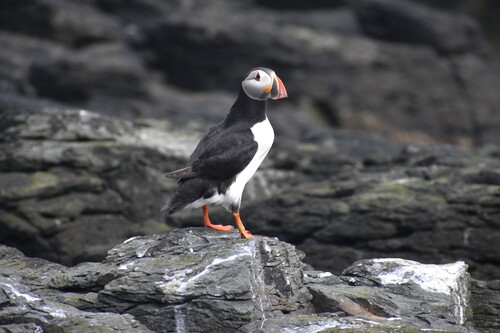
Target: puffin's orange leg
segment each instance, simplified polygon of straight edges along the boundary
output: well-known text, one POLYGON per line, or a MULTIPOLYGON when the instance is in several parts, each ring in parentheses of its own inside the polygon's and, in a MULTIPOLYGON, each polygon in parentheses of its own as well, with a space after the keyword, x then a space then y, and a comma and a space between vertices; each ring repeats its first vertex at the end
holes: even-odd
POLYGON ((232 229, 233 227, 229 225, 216 225, 211 223, 209 218, 208 211, 208 205, 203 205, 202 208, 204 220, 204 226, 210 228, 221 231, 227 231, 232 229))
POLYGON ((237 211, 233 213, 233 217, 237 227, 241 234, 241 238, 253 238, 253 236, 250 232, 246 230, 241 220, 240 216, 239 211, 237 211))

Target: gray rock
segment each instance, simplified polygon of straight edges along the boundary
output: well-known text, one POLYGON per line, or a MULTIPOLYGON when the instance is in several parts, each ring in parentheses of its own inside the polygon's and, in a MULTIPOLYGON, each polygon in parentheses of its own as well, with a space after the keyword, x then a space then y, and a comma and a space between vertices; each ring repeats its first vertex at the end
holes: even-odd
POLYGON ((82 105, 86 103, 94 109, 105 109, 105 99, 114 100, 122 96, 131 101, 136 100, 152 100, 152 94, 148 85, 150 81, 147 77, 148 73, 139 60, 130 50, 119 44, 106 44, 102 45, 91 46, 77 52, 67 50, 59 57, 49 57, 36 60, 31 64, 28 74, 28 78, 37 96, 74 104, 82 105), (50 86, 47 82, 51 82, 50 86))
MULTIPOLYGON (((0 326, 4 331, 47 329, 54 327, 65 332, 289 332, 315 332, 323 330, 370 332, 374 330, 392 332, 471 332, 471 309, 490 307, 494 300, 477 298, 471 301, 469 280, 465 264, 460 262, 444 265, 426 265, 399 259, 382 259, 357 262, 338 277, 326 272, 313 271, 301 262, 303 255, 291 245, 272 238, 257 237, 249 240, 241 240, 237 231, 224 233, 202 228, 193 228, 173 231, 169 233, 131 238, 111 250, 104 261, 97 263, 85 263, 72 267, 65 267, 39 259, 26 258, 18 250, 0 246, 0 326)), ((481 325, 494 325, 490 318, 482 317, 481 325)), ((490 289, 483 285, 481 289, 485 292, 490 289)))
MULTIPOLYGON (((487 111, 499 103, 496 95, 478 92, 472 87, 492 85, 497 91, 500 83, 476 72, 475 79, 463 73, 462 57, 472 57, 485 71, 497 72, 496 65, 481 56, 486 45, 479 29, 470 19, 437 12, 417 4, 394 1, 381 2, 389 17, 395 21, 414 22, 405 16, 415 5, 419 10, 415 15, 420 25, 407 23, 424 31, 424 42, 411 45, 413 34, 390 43, 366 37, 358 31, 356 18, 362 25, 366 21, 360 12, 369 11, 370 2, 353 5, 353 10, 330 9, 299 15, 293 12, 271 12, 244 2, 227 4, 223 0, 208 7, 197 2, 190 7, 171 7, 163 10, 164 16, 141 26, 144 32, 144 47, 152 50, 157 68, 165 72, 170 83, 192 90, 223 89, 235 91, 233 82, 239 82, 241 74, 247 71, 248 63, 272 64, 285 79, 292 101, 303 106, 298 112, 319 113, 328 124, 336 127, 369 129, 402 141, 450 142, 467 146, 478 145, 496 136, 486 123, 492 119, 495 124, 499 118, 487 111), (442 46, 455 51, 453 58, 436 53, 434 48, 449 41, 450 45, 442 46), (347 32, 325 22, 335 21, 337 17, 350 27, 347 32), (259 21, 259 25, 241 25, 238 12, 245 12, 246 21, 259 21), (463 40, 455 33, 457 29, 468 31, 463 40), (246 62, 240 62, 241 54, 245 54, 246 62), (198 77, 195 83, 190 77, 198 77), (426 39, 432 39, 434 45, 426 39)), ((397 34, 403 30, 396 25, 387 27, 388 33, 397 34)))
MULTIPOLYGON (((469 264, 474 278, 493 279, 499 277, 496 246, 498 230, 498 160, 484 155, 447 146, 401 145, 374 136, 340 131, 334 134, 327 131, 309 134, 308 141, 297 146, 294 142, 278 141, 263 167, 248 186, 242 211, 244 221, 250 230, 259 234, 273 236, 299 245, 308 255, 306 260, 316 268, 338 273, 353 261, 364 258, 397 256, 429 263, 442 263, 463 259, 469 264), (331 253, 336 253, 337 261, 330 261, 331 253)), ((2 137, 0 159, 1 204, 0 209, 1 240, 30 254, 69 264, 90 260, 100 260, 112 246, 134 235, 152 233, 169 228, 161 221, 159 209, 176 186, 172 181, 162 181, 164 172, 183 166, 198 137, 193 133, 126 121, 100 116, 83 111, 65 111, 49 105, 45 110, 35 113, 6 112, 2 116, 2 137)), ((167 219, 168 226, 201 226, 200 211, 187 211, 167 219)), ((231 224, 229 213, 222 210, 213 210, 212 219, 231 224)))
POLYGON ((64 0, 47 0, 37 1, 29 0, 20 2, 13 0, 5 0, 0 6, 1 13, 0 28, 4 30, 16 32, 52 40, 73 46, 79 47, 98 42, 104 42, 119 39, 122 35, 121 28, 119 22, 114 18, 105 14, 93 7, 85 4, 85 2, 75 2, 64 0), (23 20, 19 20, 22 16, 23 20))
POLYGON ((3 247, 1 273, 7 277, 0 284, 6 295, 7 302, 21 300, 19 304, 0 312, 0 319, 16 316, 25 321, 39 324, 45 327, 52 324, 49 317, 57 317, 69 327, 78 308, 82 311, 106 311, 102 314, 89 314, 89 318, 102 318, 103 323, 108 319, 110 327, 117 326, 116 331, 127 331, 125 324, 115 320, 108 312, 119 313, 132 326, 131 315, 155 332, 185 332, 208 331, 231 332, 241 331, 252 332, 266 317, 273 317, 278 313, 302 312, 310 301, 310 296, 302 281, 302 254, 295 251, 294 246, 271 239, 256 238, 248 241, 240 240, 237 232, 222 234, 211 230, 199 228, 179 230, 163 235, 132 238, 110 251, 104 263, 85 263, 69 269, 37 259, 23 259, 18 252, 3 247), (19 309, 28 303, 35 313, 26 314, 19 309), (21 281, 32 286, 27 288, 21 281), (47 297, 42 303, 41 297, 47 297), (37 313, 46 309, 45 313, 37 313))
MULTIPOLYGON (((235 83, 252 64, 242 62, 241 53, 252 55, 245 59, 267 63, 283 77, 291 94, 289 102, 269 105, 269 116, 277 129, 276 145, 245 194, 242 216, 251 230, 299 244, 315 267, 339 273, 348 263, 367 257, 397 256, 429 263, 465 260, 475 278, 498 279, 498 211, 497 207, 498 165, 493 144, 489 153, 470 153, 444 146, 401 145, 375 136, 344 130, 333 130, 329 127, 370 128, 399 140, 449 141, 466 145, 497 140, 498 69, 474 50, 474 35, 452 45, 469 44, 470 50, 464 53, 437 53, 431 43, 409 43, 403 39, 387 41, 364 34, 358 25, 363 19, 356 11, 362 9, 346 6, 307 11, 272 11, 252 1, 141 1, 89 0, 76 4, 63 0, 2 4, 3 29, 0 35, 0 107, 2 114, 0 164, 2 188, 0 206, 1 241, 35 255, 70 264, 86 260, 102 260, 106 250, 130 236, 167 230, 158 211, 176 184, 161 177, 164 172, 184 165, 186 158, 202 131, 222 118, 234 99, 235 83), (109 114, 168 118, 169 123, 159 130, 157 121, 131 122, 68 111, 67 103, 109 114), (39 9, 40 20, 50 27, 35 34, 36 18, 27 14, 25 21, 12 19, 31 8, 39 9), (241 25, 241 14, 263 25, 241 25), (69 18, 63 26, 50 23, 60 15, 69 18), (339 256, 335 264, 329 261, 332 252, 339 256), (78 9, 91 18, 79 18, 78 9), (190 132, 174 131, 175 125, 190 132)), ((431 16, 439 27, 466 27, 466 18, 435 12, 420 6, 415 15, 431 16)), ((199 212, 188 212, 168 220, 169 226, 200 226, 199 212)), ((412 6, 386 0, 383 7, 398 19, 406 17, 399 6, 412 6)), ((227 213, 214 211, 214 218, 231 220, 227 213)), ((423 23, 419 26, 440 35, 423 23)))
POLYGON ((39 259, 32 259, 24 257, 19 251, 1 246, 0 251, 1 272, 0 281, 0 332, 38 332, 55 330, 62 332, 151 332, 131 316, 102 312, 98 313, 82 311, 66 303, 58 301, 54 296, 55 292, 48 286, 51 276, 58 274, 68 268, 39 259))
POLYGON ((475 53, 483 56, 489 54, 489 48, 478 24, 469 17, 462 14, 442 12, 412 1, 376 0, 372 1, 360 0, 354 0, 349 2, 358 18, 363 31, 373 37, 399 42, 429 45, 438 52, 449 55, 468 53, 475 53))
POLYGON ((321 127, 371 130, 401 141, 445 142, 469 146, 498 142, 496 105, 500 104, 498 69, 485 55, 487 47, 481 32, 474 21, 464 16, 443 13, 420 5, 401 1, 316 1, 308 3, 272 1, 210 1, 142 1, 88 0, 76 3, 67 0, 17 1, 8 0, 2 3, 0 71, 0 99, 5 93, 19 97, 42 98, 104 113, 132 118, 142 117, 167 118, 178 124, 194 123, 197 128, 206 125, 204 115, 214 123, 221 119, 229 107, 242 76, 250 68, 257 65, 273 67, 283 77, 291 98, 279 107, 283 112, 277 118, 278 134, 299 140, 321 127), (307 6, 310 11, 274 10, 267 7, 292 7, 307 6))
POLYGON ((484 281, 472 280, 471 296, 471 304, 474 317, 474 326, 479 330, 483 332, 498 332, 500 329, 500 280, 496 280, 487 282, 484 281))
MULTIPOLYGON (((137 303, 153 303, 153 308, 138 306, 130 313, 137 313, 146 318, 153 316, 156 311, 173 314, 177 331, 218 331, 222 332, 243 331, 254 331, 260 322, 275 311, 288 313, 300 310, 309 302, 308 294, 301 290, 302 281, 300 255, 291 247, 274 239, 255 239, 247 242, 239 240, 236 233, 221 236, 212 231, 200 229, 174 231, 166 236, 156 237, 145 243, 141 238, 135 239, 112 250, 105 261, 111 262, 127 273, 132 272, 107 284, 105 290, 100 293, 100 299, 114 309, 119 309, 137 303)), ((164 325, 161 319, 148 318, 149 327, 159 331, 168 331, 167 327, 159 330, 164 325)))
MULTIPOLYGON (((444 263, 461 259, 469 265, 471 274, 478 279, 498 279, 500 272, 497 268, 499 255, 496 244, 500 233, 499 219, 498 182, 499 159, 449 146, 397 145, 380 140, 357 137, 357 145, 354 137, 337 135, 305 147, 276 149, 272 167, 281 170, 292 171, 295 176, 287 180, 288 189, 269 198, 243 203, 241 214, 247 228, 257 234, 273 236, 295 244, 307 254, 306 261, 314 267, 339 274, 350 263, 363 258, 392 257, 396 256, 426 263, 444 263), (330 260, 333 253, 337 260, 330 260)), ((191 226, 201 219, 198 212, 181 216, 173 216, 166 221, 175 226, 191 226)), ((226 223, 230 220, 225 212, 217 212, 212 216, 213 220, 226 223)))
MULTIPOLYGON (((35 332, 45 329, 57 329, 64 332, 151 332, 130 316, 107 313, 93 313, 80 311, 73 307, 63 304, 39 298, 32 293, 26 290, 12 279, 2 277, 0 280, 0 288, 8 300, 8 304, 4 304, 0 312, 1 321, 6 323, 27 322, 33 324, 22 328, 28 331, 35 332)), ((6 332, 15 331, 11 324, 3 327, 6 332)))
POLYGON ((131 122, 105 117, 86 111, 72 111, 55 108, 47 108, 36 113, 9 111, 0 116, 1 137, 0 142, 0 224, 2 229, 0 242, 14 245, 29 254, 68 264, 73 264, 80 261, 101 259, 109 248, 131 236, 165 230, 159 209, 175 184, 161 182, 163 172, 182 166, 196 139, 194 135, 147 126, 140 126, 131 122))
MULTIPOLYGON (((355 263, 344 271, 341 277, 346 279, 353 287, 338 291, 337 300, 341 300, 343 295, 355 300, 362 295, 367 281, 390 291, 386 292, 383 290, 379 293, 386 293, 380 300, 377 295, 373 299, 363 296, 369 302, 368 307, 370 313, 385 317, 413 317, 424 322, 435 323, 442 320, 445 327, 447 323, 464 325, 471 320, 469 285, 470 278, 467 272, 467 266, 463 262, 441 265, 425 265, 412 261, 397 259, 373 259, 355 263)), ((430 329, 441 329, 430 324, 430 329)))
POLYGON ((307 285, 313 296, 313 303, 318 314, 282 319, 270 319, 264 326, 261 332, 315 332, 320 331, 345 332, 370 332, 374 331, 393 332, 412 332, 422 330, 440 332, 471 332, 472 318, 469 289, 470 280, 466 271, 467 266, 462 262, 444 265, 425 265, 415 262, 398 259, 373 259, 358 262, 347 268, 339 278, 327 273, 305 272, 306 276, 313 277, 307 285), (470 327, 459 327, 464 324, 470 327))
POLYGON ((454 327, 450 330, 419 329, 412 325, 398 320, 368 320, 363 318, 349 317, 345 317, 333 314, 326 315, 316 315, 298 316, 290 318, 274 319, 269 320, 259 332, 265 333, 294 332, 308 333, 321 332, 356 332, 367 333, 378 332, 401 333, 426 332, 445 332, 449 333, 456 332, 476 332, 473 330, 463 329, 454 327))
POLYGON ((292 1, 278 0, 262 1, 264 0, 255 0, 259 5, 277 9, 306 9, 306 10, 326 8, 333 8, 345 5, 346 4, 346 0, 337 0, 333 1, 325 0, 314 0, 306 2, 293 0, 292 1))

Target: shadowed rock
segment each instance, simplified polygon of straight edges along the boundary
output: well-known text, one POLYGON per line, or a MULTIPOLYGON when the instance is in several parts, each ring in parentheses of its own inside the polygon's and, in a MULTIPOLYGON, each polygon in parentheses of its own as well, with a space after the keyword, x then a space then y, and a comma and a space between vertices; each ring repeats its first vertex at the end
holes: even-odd
POLYGON ((486 57, 489 53, 489 48, 478 24, 469 17, 462 14, 441 12, 411 1, 377 0, 354 0, 350 2, 364 32, 374 37, 398 42, 422 44, 429 45, 438 52, 449 55, 469 53, 475 53, 486 57))
MULTIPOLYGON (((1 13, 0 98, 4 94, 45 99, 114 115, 141 117, 168 118, 178 124, 195 121, 192 117, 208 114, 208 119, 221 119, 230 106, 222 102, 226 97, 232 100, 244 73, 257 64, 274 68, 284 80, 291 98, 278 108, 288 111, 280 118, 286 120, 279 131, 296 139, 303 139, 310 129, 322 126, 350 129, 368 129, 401 141, 444 142, 468 146, 499 142, 500 118, 496 111, 499 100, 500 75, 498 68, 488 56, 488 48, 478 24, 466 16, 441 12, 409 1, 378 0, 374 1, 242 1, 216 0, 209 2, 197 0, 189 2, 152 0, 140 1, 91 0, 76 3, 68 0, 17 1, 7 0, 0 4, 1 13), (274 10, 269 7, 294 9, 298 6, 309 7, 308 11, 274 10)), ((198 125, 206 120, 202 117, 197 121, 198 125)))
POLYGON ((148 126, 139 126, 127 121, 104 117, 85 111, 71 111, 48 107, 42 112, 4 112, 0 117, 0 223, 2 227, 0 242, 14 245, 29 254, 39 256, 70 265, 85 260, 96 260, 102 258, 107 250, 116 244, 132 236, 166 229, 160 219, 159 209, 173 185, 160 182, 165 169, 174 169, 182 165, 195 140, 191 135, 164 131, 148 126))

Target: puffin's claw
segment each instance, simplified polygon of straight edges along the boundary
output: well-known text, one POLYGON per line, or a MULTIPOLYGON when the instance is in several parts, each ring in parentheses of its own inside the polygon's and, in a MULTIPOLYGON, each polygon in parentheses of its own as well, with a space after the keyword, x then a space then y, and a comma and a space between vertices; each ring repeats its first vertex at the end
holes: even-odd
POLYGON ((249 238, 253 238, 253 235, 247 230, 245 228, 242 222, 238 211, 237 211, 233 213, 233 217, 235 221, 237 227, 240 232, 242 238, 248 239, 249 238))
POLYGON ((243 239, 247 239, 255 237, 248 231, 246 230, 241 231, 240 229, 241 238, 243 239))
POLYGON ((206 227, 214 229, 219 231, 223 231, 226 232, 234 228, 232 227, 234 226, 229 225, 211 224, 207 225, 206 223, 205 225, 206 227))

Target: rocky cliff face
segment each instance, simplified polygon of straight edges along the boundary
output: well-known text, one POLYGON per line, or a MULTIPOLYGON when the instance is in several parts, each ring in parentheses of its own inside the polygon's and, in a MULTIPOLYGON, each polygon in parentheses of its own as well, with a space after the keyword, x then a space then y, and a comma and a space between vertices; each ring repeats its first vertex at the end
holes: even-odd
MULTIPOLYGON (((307 1, 308 11, 295 11, 305 5, 296 1, 134 1, 4 0, 0 7, 0 243, 22 250, 26 255, 51 260, 29 259, 11 248, 2 248, 0 271, 0 331, 80 331, 157 332, 214 330, 274 332, 332 330, 433 330, 464 331, 471 322, 479 329, 499 329, 498 300, 500 216, 499 77, 478 26, 467 17, 439 12, 404 0, 307 1), (193 229, 124 241, 134 236, 156 234, 176 228, 202 225, 199 212, 187 211, 164 220, 159 211, 176 184, 161 175, 182 166, 206 127, 219 121, 230 107, 241 75, 256 64, 273 67, 285 80, 291 99, 268 108, 278 138, 267 160, 246 189, 242 209, 243 220, 252 232, 292 243, 308 255, 303 259, 294 247, 271 238, 242 242, 233 234, 222 235, 193 229), (412 141, 476 145, 474 152, 447 145, 429 145, 412 141), (369 129, 394 139, 358 132, 354 129, 369 129), (465 267, 476 279, 468 286, 465 267)), ((225 212, 213 210, 213 220, 232 223, 225 212)))
POLYGON ((500 81, 499 69, 490 59, 488 47, 477 24, 469 18, 460 14, 440 12, 410 1, 385 0, 369 1, 309 1, 304 5, 291 1, 202 1, 137 1, 93 0, 81 1, 59 0, 26 1, 6 0, 1 3, 0 40, 2 45, 0 97, 40 98, 115 115, 165 117, 183 124, 202 114, 204 120, 220 118, 228 108, 237 84, 248 69, 257 65, 272 67, 283 77, 290 93, 290 99, 275 112, 278 118, 289 120, 276 125, 280 133, 301 139, 310 126, 324 125, 350 129, 368 129, 406 142, 415 140, 454 143, 469 146, 500 141, 497 129, 500 124, 498 112, 500 81))
POLYGON ((378 259, 356 262, 337 277, 330 273, 312 270, 301 261, 303 254, 291 245, 272 238, 257 238, 241 241, 237 232, 222 233, 202 228, 190 228, 163 234, 131 238, 109 251, 104 261, 96 263, 84 263, 74 267, 65 267, 38 259, 26 258, 18 251, 5 247, 0 248, 0 330, 7 332, 61 331, 66 332, 245 332, 362 332, 382 331, 387 332, 471 332, 473 303, 486 307, 491 305, 487 300, 471 297, 470 279, 467 273, 467 266, 462 262, 439 265, 425 265, 412 261, 397 259, 378 259))
MULTIPOLYGON (((401 145, 373 136, 356 133, 337 132, 320 136, 298 145, 278 141, 265 164, 247 188, 241 214, 249 229, 257 234, 273 236, 295 244, 308 255, 307 262, 317 268, 338 273, 357 259, 378 257, 400 257, 428 263, 444 263, 465 259, 473 276, 482 279, 496 279, 500 276, 497 245, 500 226, 500 163, 495 151, 472 152, 449 146, 401 145), (334 261, 330 260, 333 252, 338 258, 334 261)), ((159 209, 174 189, 176 183, 162 177, 164 171, 182 167, 198 137, 193 133, 174 129, 168 124, 139 124, 82 111, 47 108, 34 112, 6 112, 0 116, 1 131, 0 216, 0 242, 22 249, 25 253, 66 264, 102 259, 108 249, 131 236, 165 231, 172 227, 201 226, 200 211, 190 210, 169 217, 165 225, 159 209)), ((232 223, 227 211, 213 209, 212 218, 217 221, 232 223)))

